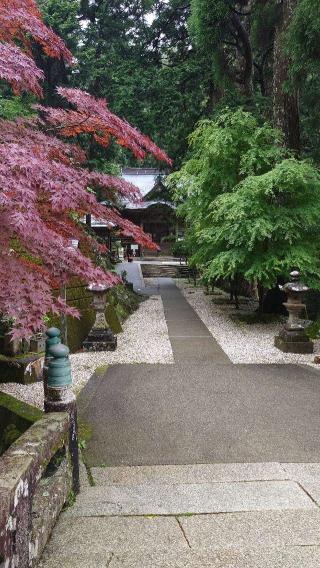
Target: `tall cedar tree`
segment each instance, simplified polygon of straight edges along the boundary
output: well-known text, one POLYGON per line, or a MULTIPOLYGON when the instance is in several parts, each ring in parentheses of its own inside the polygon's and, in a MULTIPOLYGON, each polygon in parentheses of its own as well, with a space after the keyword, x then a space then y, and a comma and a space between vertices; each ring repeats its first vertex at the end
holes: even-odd
POLYGON ((287 38, 298 4, 297 0, 191 0, 192 12, 190 22, 190 28, 200 49, 204 50, 213 61, 213 78, 215 85, 216 102, 220 99, 227 96, 230 91, 244 95, 247 101, 252 107, 257 100, 257 88, 258 84, 262 97, 268 97, 272 92, 274 125, 283 131, 285 145, 296 152, 300 152, 300 134, 298 92, 294 85, 289 85, 291 62, 289 51, 287 47, 287 38))
POLYGON ((290 26, 297 4, 297 0, 283 0, 281 7, 281 11, 280 16, 277 22, 274 46, 274 74, 273 78, 274 112, 274 120, 276 127, 280 129, 284 132, 286 145, 293 150, 300 153, 300 128, 299 109, 298 92, 296 88, 288 89, 288 85, 290 70, 290 60, 286 48, 286 34, 290 26))
MULTIPOLYGON (((70 137, 84 133, 91 136, 105 148, 113 137, 118 144, 131 150, 137 158, 143 159, 148 153, 170 164, 169 158, 148 138, 110 111, 105 100, 98 100, 86 93, 75 89, 58 89, 66 104, 64 109, 38 107, 41 117, 32 120, 0 121, 0 313, 13 320, 13 338, 27 337, 43 327, 43 318, 48 312, 78 315, 75 309, 68 307, 60 297, 56 297, 52 291, 76 276, 85 282, 93 281, 112 286, 119 280, 115 275, 96 267, 88 257, 69 246, 71 238, 77 238, 93 250, 102 249, 92 237, 87 236, 80 221, 84 214, 93 214, 111 226, 117 225, 125 235, 131 235, 145 247, 156 247, 138 227, 123 219, 113 205, 119 196, 140 200, 139 190, 121 179, 85 169, 86 156, 78 146, 58 139, 56 135, 70 137), (111 206, 106 207, 98 203, 93 191, 96 187, 104 191, 111 206)), ((72 64, 72 55, 60 38, 43 23, 40 13, 34 0, 2 0, 0 16, 0 79, 10 83, 15 94, 30 92, 40 98, 42 94, 41 81, 43 76, 32 58, 31 43, 37 43, 47 56, 64 61, 66 65, 72 64)))

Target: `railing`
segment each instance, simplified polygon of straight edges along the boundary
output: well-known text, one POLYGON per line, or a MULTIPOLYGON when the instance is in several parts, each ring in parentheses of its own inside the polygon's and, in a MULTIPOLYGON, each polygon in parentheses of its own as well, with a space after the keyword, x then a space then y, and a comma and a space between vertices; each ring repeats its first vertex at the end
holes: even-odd
POLYGON ((69 359, 69 349, 60 343, 60 330, 51 327, 47 332, 46 353, 43 372, 44 388, 44 407, 46 415, 30 427, 17 441, 13 443, 0 459, 0 568, 32 568, 40 557, 58 516, 70 493, 76 495, 79 491, 79 466, 77 424, 77 411, 76 398, 72 391, 71 365, 69 359))
POLYGON ((28 568, 33 566, 39 558, 49 537, 58 516, 72 489, 72 462, 69 449, 70 429, 70 423, 69 414, 64 412, 49 413, 29 428, 3 455, 0 459, 0 568, 28 568))

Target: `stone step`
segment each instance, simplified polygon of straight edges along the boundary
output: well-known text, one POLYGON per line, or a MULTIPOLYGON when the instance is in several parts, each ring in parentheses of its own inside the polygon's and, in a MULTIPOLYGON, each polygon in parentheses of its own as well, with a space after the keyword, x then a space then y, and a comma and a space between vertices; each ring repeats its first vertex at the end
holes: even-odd
POLYGON ((317 509, 317 505, 298 483, 291 481, 246 481, 246 482, 182 484, 148 484, 129 486, 117 485, 92 487, 81 492, 74 506, 68 510, 67 515, 87 517, 95 516, 144 515, 158 515, 203 514, 233 512, 271 510, 317 509))
POLYGON ((97 485, 89 488, 85 482, 75 505, 62 513, 38 568, 143 568, 314 568, 320 565, 320 510, 307 492, 319 494, 320 464, 291 464, 269 463, 231 464, 205 464, 178 466, 149 466, 92 468, 93 479, 97 485))
POLYGON ((313 511, 272 511, 231 514, 170 517, 141 517, 73 518, 63 515, 51 538, 40 566, 44 568, 89 568, 102 568, 110 563, 110 567, 129 566, 142 568, 169 567, 178 568, 186 567, 199 568, 205 566, 224 568, 256 567, 267 568, 289 568, 315 567, 319 565, 320 555, 320 510, 313 511))
POLYGON ((177 265, 155 264, 141 264, 142 273, 145 278, 162 277, 173 277, 171 278, 187 277, 190 272, 189 266, 183 265, 177 265))
POLYGON ((194 552, 190 550, 183 553, 179 552, 142 552, 138 554, 134 552, 121 554, 105 555, 92 554, 84 556, 79 555, 64 557, 56 556, 41 564, 41 568, 90 568, 315 568, 320 565, 320 547, 307 546, 301 547, 294 546, 286 548, 261 550, 249 550, 245 552, 240 552, 236 550, 224 550, 220 552, 194 552))
POLYGON ((308 546, 299 547, 295 546, 284 548, 274 548, 263 550, 252 549, 247 551, 227 550, 211 553, 206 551, 196 552, 190 550, 185 552, 177 551, 141 552, 117 553, 106 555, 93 554, 68 556, 55 556, 41 562, 38 568, 85 568, 317 568, 320 564, 320 547, 308 546))
POLYGON ((67 515, 63 514, 46 549, 46 554, 74 554, 79 553, 85 555, 91 543, 95 542, 95 553, 106 554, 116 551, 121 552, 130 552, 134 546, 136 550, 169 550, 176 549, 182 552, 190 547, 195 550, 220 550, 233 549, 246 550, 258 546, 262 548, 289 546, 320 546, 320 510, 309 511, 300 510, 298 511, 269 511, 169 517, 77 517, 71 518, 67 515))
POLYGON ((267 463, 242 463, 179 465, 100 467, 91 468, 92 478, 96 486, 122 485, 127 486, 149 484, 186 484, 252 481, 266 481, 289 480, 299 482, 315 483, 320 482, 320 463, 306 464, 291 464, 271 462, 267 463))

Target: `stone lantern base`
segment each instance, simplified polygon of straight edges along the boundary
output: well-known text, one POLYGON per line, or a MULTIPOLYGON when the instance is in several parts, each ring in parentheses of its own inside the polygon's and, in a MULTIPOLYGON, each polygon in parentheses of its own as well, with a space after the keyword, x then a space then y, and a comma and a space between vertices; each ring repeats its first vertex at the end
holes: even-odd
POLYGON ((112 332, 110 328, 105 329, 101 328, 102 329, 93 328, 90 332, 87 338, 83 343, 83 348, 87 351, 115 351, 117 347, 117 338, 112 332))
POLYGON ((291 330, 283 329, 275 339, 274 343, 277 348, 283 352, 287 353, 304 354, 309 354, 314 352, 314 344, 308 337, 303 330, 291 330))

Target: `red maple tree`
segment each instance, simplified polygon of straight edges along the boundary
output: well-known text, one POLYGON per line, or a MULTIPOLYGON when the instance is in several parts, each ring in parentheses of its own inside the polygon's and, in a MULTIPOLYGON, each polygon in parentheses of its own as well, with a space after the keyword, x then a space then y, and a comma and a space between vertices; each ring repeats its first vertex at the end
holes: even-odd
MULTIPOLYGON (((58 93, 69 103, 70 109, 49 108, 38 105, 39 118, 29 120, 21 119, 14 121, 0 120, 0 313, 13 320, 13 338, 27 337, 44 327, 43 318, 48 313, 78 315, 77 310, 66 305, 63 299, 54 295, 54 289, 76 277, 85 282, 99 282, 111 286, 119 281, 117 276, 98 267, 78 249, 72 249, 70 239, 78 239, 94 250, 105 250, 93 238, 87 235, 80 219, 86 214, 92 214, 111 226, 117 225, 125 235, 129 235, 146 247, 156 247, 142 230, 123 218, 114 206, 106 207, 98 203, 92 189, 98 188, 104 191, 109 202, 115 203, 118 195, 134 200, 140 200, 139 190, 122 179, 98 172, 92 172, 85 168, 86 156, 83 150, 74 143, 67 143, 56 136, 71 137, 81 133, 88 133, 103 146, 108 146, 112 137, 121 145, 131 150, 137 158, 143 159, 148 153, 170 164, 169 158, 148 138, 128 123, 111 112, 105 100, 97 100, 89 94, 77 89, 58 88, 58 93)), ((72 55, 58 36, 43 23, 40 13, 34 0, 1 0, 0 23, 0 78, 10 83, 15 94, 27 91, 41 98, 43 75, 32 58, 31 42, 37 42, 48 56, 63 59, 68 64, 72 64, 72 55)))

